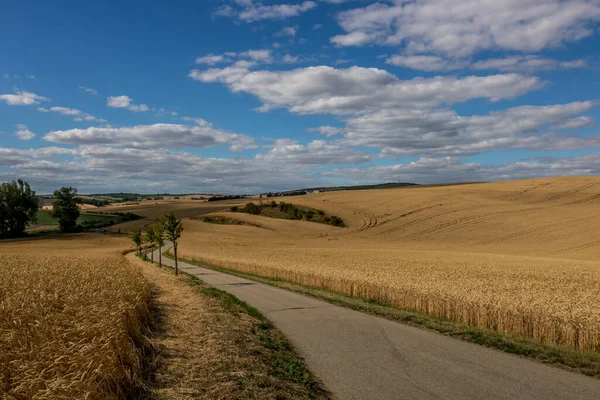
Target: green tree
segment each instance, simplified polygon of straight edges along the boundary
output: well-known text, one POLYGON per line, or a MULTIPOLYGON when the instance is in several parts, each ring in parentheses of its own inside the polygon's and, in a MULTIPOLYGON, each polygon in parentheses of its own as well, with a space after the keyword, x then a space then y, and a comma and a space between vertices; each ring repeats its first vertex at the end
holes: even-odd
POLYGON ((70 187, 62 187, 62 188, 54 192, 55 201, 53 203, 53 209, 50 215, 58 221, 61 231, 66 232, 73 231, 76 226, 80 213, 78 205, 82 202, 81 198, 77 197, 77 189, 70 187))
POLYGON ((153 228, 151 228, 147 230, 147 231, 144 238, 146 243, 150 244, 151 250, 151 263, 153 263, 153 255, 155 243, 156 241, 155 236, 155 232, 153 228))
POLYGON ((131 238, 136 248, 136 254, 139 256, 141 253, 141 248, 143 240, 142 239, 142 235, 140 231, 135 231, 131 233, 131 238))
POLYGON ((164 245, 164 228, 161 222, 162 221, 157 221, 153 226, 155 242, 159 249, 159 266, 163 267, 162 266, 162 248, 164 245))
POLYGON ((36 214, 38 209, 38 201, 34 191, 32 191, 28 183, 20 179, 7 183, 2 183, 0 187, 0 237, 14 237, 23 235, 28 224, 37 222, 36 214))
POLYGON ((162 225, 164 229, 166 238, 173 243, 174 254, 175 262, 175 274, 178 275, 178 269, 177 250, 178 244, 177 240, 181 237, 181 235, 183 228, 181 220, 177 220, 173 213, 167 213, 162 216, 161 221, 162 225))

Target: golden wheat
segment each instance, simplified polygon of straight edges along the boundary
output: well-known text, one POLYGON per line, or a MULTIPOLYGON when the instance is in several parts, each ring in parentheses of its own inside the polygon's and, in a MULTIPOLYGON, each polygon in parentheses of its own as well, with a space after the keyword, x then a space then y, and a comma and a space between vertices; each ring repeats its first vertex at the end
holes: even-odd
POLYGON ((485 184, 443 187, 327 193, 293 198, 294 203, 318 208, 342 217, 349 227, 344 229, 301 221, 274 220, 260 216, 240 216, 260 226, 226 226, 186 220, 180 251, 182 257, 201 259, 213 264, 386 302, 402 307, 497 331, 600 352, 600 309, 594 306, 600 303, 600 196, 600 177, 583 178, 556 178, 485 184))
POLYGON ((142 331, 148 320, 149 287, 139 271, 131 268, 118 250, 128 245, 122 240, 102 238, 90 235, 76 240, 60 239, 6 243, 0 245, 0 397, 20 399, 122 399, 142 396, 144 389, 142 374, 142 353, 147 350, 147 342, 142 331))

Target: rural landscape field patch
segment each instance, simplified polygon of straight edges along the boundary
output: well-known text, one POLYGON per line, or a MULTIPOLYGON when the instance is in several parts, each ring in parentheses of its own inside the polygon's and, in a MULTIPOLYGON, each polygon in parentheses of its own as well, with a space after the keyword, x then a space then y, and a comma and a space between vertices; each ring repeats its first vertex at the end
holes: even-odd
POLYGON ((149 317, 150 289, 139 270, 130 266, 120 252, 129 246, 128 240, 92 235, 79 235, 51 239, 0 243, 0 391, 6 399, 76 399, 121 399, 144 395, 145 389, 143 381, 144 353, 148 351, 144 329, 149 317))
POLYGON ((213 264, 246 272, 279 278, 384 302, 480 327, 588 350, 600 350, 600 312, 594 305, 600 303, 600 207, 600 179, 569 177, 455 186, 323 193, 292 198, 286 201, 340 215, 349 227, 344 229, 301 221, 274 220, 263 216, 244 215, 244 219, 261 227, 217 225, 194 220, 185 220, 186 233, 182 238, 180 252, 182 257, 201 259, 213 264))

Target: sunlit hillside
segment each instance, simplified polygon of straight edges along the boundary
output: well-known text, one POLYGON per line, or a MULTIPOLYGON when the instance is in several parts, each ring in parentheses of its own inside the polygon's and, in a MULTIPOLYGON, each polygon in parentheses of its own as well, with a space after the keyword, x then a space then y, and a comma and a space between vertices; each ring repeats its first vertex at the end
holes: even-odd
POLYGON ((342 217, 349 227, 339 228, 310 222, 275 219, 238 213, 221 213, 239 219, 247 220, 258 226, 214 225, 195 219, 185 220, 185 233, 181 242, 181 256, 201 259, 224 266, 388 301, 398 305, 502 331, 585 348, 600 346, 600 313, 595 305, 600 301, 600 178, 592 177, 567 177, 454 186, 324 193, 284 199, 299 205, 310 206, 342 217))

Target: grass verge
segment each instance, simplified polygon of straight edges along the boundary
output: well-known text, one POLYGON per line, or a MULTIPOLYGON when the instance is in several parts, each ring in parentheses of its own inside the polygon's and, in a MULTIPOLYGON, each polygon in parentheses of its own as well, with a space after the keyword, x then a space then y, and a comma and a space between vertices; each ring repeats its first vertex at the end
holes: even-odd
MULTIPOLYGON (((276 393, 276 398, 302 399, 300 398, 323 399, 328 398, 327 394, 316 379, 312 375, 284 337, 258 310, 228 293, 205 284, 201 279, 182 271, 180 279, 200 295, 214 299, 222 310, 232 316, 238 330, 243 332, 234 344, 240 347, 240 352, 249 354, 256 357, 260 366, 255 366, 255 370, 245 374, 235 373, 238 377, 235 384, 249 396, 254 389, 258 391, 265 386, 276 387, 266 393, 276 393), (266 381, 257 370, 264 370, 269 377, 266 381)), ((173 274, 172 267, 162 267, 173 274)), ((221 320, 221 324, 226 324, 225 320, 221 320)), ((260 392, 263 396, 266 392, 260 392)))
MULTIPOLYGON (((181 261, 289 290, 323 300, 340 306, 403 323, 420 328, 440 333, 444 335, 509 353, 593 377, 600 378, 600 354, 580 351, 576 349, 565 346, 547 344, 531 339, 507 335, 484 329, 458 323, 445 319, 398 308, 391 305, 363 298, 347 296, 333 291, 306 286, 274 278, 269 278, 208 264, 202 261, 180 258, 181 261)), ((164 252, 165 257, 173 258, 171 254, 164 252)))

